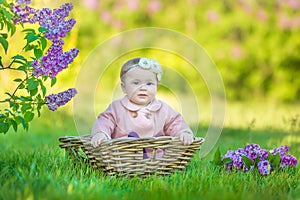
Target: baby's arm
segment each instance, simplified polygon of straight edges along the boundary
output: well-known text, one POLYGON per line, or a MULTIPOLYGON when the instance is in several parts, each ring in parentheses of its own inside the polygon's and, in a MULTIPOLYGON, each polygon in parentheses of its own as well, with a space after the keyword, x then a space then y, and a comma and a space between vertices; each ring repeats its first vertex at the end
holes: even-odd
POLYGON ((91 141, 91 143, 94 148, 100 145, 102 141, 108 140, 109 138, 106 133, 102 132, 98 132, 98 133, 93 134, 91 141))
POLYGON ((178 136, 181 142, 182 141, 184 144, 185 145, 189 145, 193 143, 194 139, 193 133, 189 131, 185 130, 186 131, 179 132, 178 136))
POLYGON ((184 145, 188 145, 192 144, 194 140, 194 136, 192 131, 191 130, 188 125, 183 118, 181 114, 174 110, 169 106, 166 106, 167 120, 164 128, 166 135, 169 135, 177 137, 182 141, 184 145))
POLYGON ((95 147, 99 146, 101 142, 106 140, 111 139, 111 138, 110 134, 113 132, 116 125, 115 118, 115 114, 112 108, 112 105, 110 105, 105 111, 98 116, 98 118, 94 124, 93 128, 92 129, 92 136, 91 143, 93 147, 95 147))

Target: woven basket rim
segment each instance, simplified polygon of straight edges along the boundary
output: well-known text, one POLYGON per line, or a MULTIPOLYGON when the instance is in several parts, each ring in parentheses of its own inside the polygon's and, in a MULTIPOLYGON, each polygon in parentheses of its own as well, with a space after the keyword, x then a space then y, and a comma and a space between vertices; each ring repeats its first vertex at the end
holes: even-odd
POLYGON ((181 171, 184 170, 188 163, 195 154, 196 151, 200 149, 201 144, 206 140, 201 137, 195 137, 193 143, 189 145, 184 145, 178 137, 168 136, 153 137, 137 138, 131 137, 117 138, 101 142, 100 146, 93 148, 91 142, 91 134, 78 136, 65 136, 59 137, 59 141, 62 142, 59 146, 65 149, 67 153, 73 157, 86 160, 86 157, 88 161, 95 169, 101 169, 105 174, 110 175, 124 176, 124 175, 145 177, 150 174, 158 173, 160 175, 169 175, 177 170, 181 171), (144 149, 153 150, 151 154, 144 158, 144 149), (163 150, 163 157, 156 157, 159 150, 163 150), (82 157, 80 152, 84 153, 86 156, 82 157))
MULTIPOLYGON (((101 145, 109 144, 122 141, 126 143, 127 141, 130 142, 136 141, 140 142, 147 141, 171 141, 180 141, 178 137, 170 136, 160 136, 158 137, 145 137, 141 138, 127 137, 117 138, 111 139, 104 141, 101 142, 101 145)), ((91 138, 91 134, 86 134, 88 135, 76 136, 63 136, 59 137, 60 142, 61 141, 64 139, 85 139, 91 138)), ((193 143, 195 142, 199 142, 202 143, 206 140, 202 137, 194 137, 194 139, 193 143)))

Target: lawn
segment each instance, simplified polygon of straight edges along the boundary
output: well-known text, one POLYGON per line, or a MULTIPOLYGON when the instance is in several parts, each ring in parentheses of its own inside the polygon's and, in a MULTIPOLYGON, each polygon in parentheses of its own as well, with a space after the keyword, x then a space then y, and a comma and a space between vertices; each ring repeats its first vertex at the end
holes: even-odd
MULTIPOLYGON (((65 135, 74 135, 76 131, 72 117, 63 115, 64 112, 52 113, 45 111, 42 116, 33 122, 28 132, 20 131, 18 133, 10 132, 5 135, 1 135, 0 145, 1 149, 0 174, 1 178, 0 199, 106 199, 256 199, 300 199, 300 173, 299 166, 271 174, 265 177, 258 173, 228 172, 210 163, 218 146, 223 154, 229 149, 236 149, 250 142, 259 144, 263 148, 269 149, 287 144, 291 147, 290 152, 299 159, 300 151, 299 131, 300 125, 299 119, 290 113, 282 113, 282 115, 290 115, 280 129, 278 123, 265 126, 256 126, 245 120, 243 126, 228 125, 226 120, 221 136, 214 148, 206 157, 200 159, 197 153, 183 173, 177 173, 173 175, 160 177, 153 175, 144 179, 136 178, 124 178, 108 177, 86 165, 82 163, 75 164, 69 160, 58 146, 58 137, 65 135)), ((199 130, 198 136, 203 136, 207 127, 203 125, 199 130)), ((234 108, 230 107, 229 114, 234 108)))

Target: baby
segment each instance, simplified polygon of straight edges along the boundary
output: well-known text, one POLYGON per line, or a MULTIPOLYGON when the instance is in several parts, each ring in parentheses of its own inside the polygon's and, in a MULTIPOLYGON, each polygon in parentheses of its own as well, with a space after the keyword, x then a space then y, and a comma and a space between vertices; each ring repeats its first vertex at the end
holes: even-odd
POLYGON ((121 99, 113 101, 105 111, 99 115, 92 129, 92 136, 91 143, 93 147, 99 146, 101 142, 109 139, 125 137, 148 137, 171 136, 177 137, 186 145, 192 144, 194 137, 192 131, 184 120, 181 114, 174 110, 167 104, 155 98, 157 92, 157 88, 162 76, 162 70, 160 64, 155 60, 144 58, 136 58, 128 61, 123 65, 120 74, 122 92, 126 95, 121 99))

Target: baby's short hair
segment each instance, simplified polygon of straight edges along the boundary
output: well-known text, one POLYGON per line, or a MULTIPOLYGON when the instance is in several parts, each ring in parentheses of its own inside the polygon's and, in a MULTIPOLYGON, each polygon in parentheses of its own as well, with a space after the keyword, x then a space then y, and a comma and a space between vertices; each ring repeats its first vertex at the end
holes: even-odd
POLYGON ((156 75, 158 82, 161 81, 162 74, 162 70, 160 64, 155 60, 150 59, 146 58, 135 58, 130 60, 129 60, 125 63, 123 65, 120 72, 120 77, 122 81, 125 74, 130 70, 136 67, 139 67, 146 70, 149 70, 156 74, 156 75))

